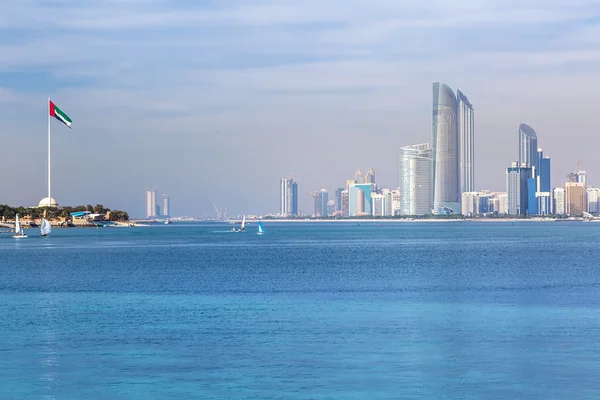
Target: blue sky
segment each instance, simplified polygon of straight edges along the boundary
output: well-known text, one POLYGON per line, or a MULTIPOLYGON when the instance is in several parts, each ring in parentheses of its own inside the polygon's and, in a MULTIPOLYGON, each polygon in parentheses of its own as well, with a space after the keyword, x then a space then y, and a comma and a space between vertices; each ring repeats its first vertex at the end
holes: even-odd
POLYGON ((277 212, 280 177, 292 173, 299 184, 301 210, 311 212, 311 192, 323 187, 332 192, 358 169, 375 168, 380 186, 397 187, 398 147, 431 141, 431 83, 438 80, 464 92, 476 109, 476 188, 505 191, 505 169, 517 155, 517 128, 524 121, 538 131, 539 144, 552 159, 553 184, 560 184, 564 175, 579 165, 588 171, 589 183, 599 185, 600 113, 596 111, 600 89, 600 8, 597 1, 516 0, 394 1, 373 0, 235 1, 88 0, 84 2, 27 0, 11 3, 0 16, 0 129, 3 139, 0 203, 34 205, 46 192, 46 99, 50 96, 74 121, 72 131, 53 122, 53 195, 63 204, 99 203, 143 215, 146 188, 154 187, 171 195, 174 214, 197 215, 213 212, 212 201, 232 214, 277 212))

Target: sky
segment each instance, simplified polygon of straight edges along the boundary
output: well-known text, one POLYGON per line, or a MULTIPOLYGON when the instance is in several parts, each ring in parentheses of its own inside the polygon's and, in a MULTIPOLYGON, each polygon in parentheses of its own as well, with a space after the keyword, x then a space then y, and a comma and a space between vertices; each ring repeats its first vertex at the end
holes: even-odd
POLYGON ((299 186, 299 208, 306 213, 312 212, 311 192, 325 187, 332 194, 358 169, 374 168, 379 187, 398 187, 398 147, 431 141, 432 83, 439 81, 461 90, 475 107, 475 188, 505 192, 506 168, 518 155, 518 125, 523 122, 537 130, 539 146, 552 161, 552 185, 561 185, 565 175, 578 167, 587 171, 589 184, 600 185, 600 111, 600 8, 597 0, 325 0, 85 0, 23 0, 6 5, 0 15, 0 134, 3 140, 0 162, 0 204, 34 205, 47 194, 47 100, 49 96, 74 122, 71 130, 52 120, 52 194, 62 205, 99 204, 140 217, 145 215, 145 189, 153 188, 170 195, 173 216, 216 216, 212 202, 232 215, 278 212, 279 178, 292 174, 299 186))

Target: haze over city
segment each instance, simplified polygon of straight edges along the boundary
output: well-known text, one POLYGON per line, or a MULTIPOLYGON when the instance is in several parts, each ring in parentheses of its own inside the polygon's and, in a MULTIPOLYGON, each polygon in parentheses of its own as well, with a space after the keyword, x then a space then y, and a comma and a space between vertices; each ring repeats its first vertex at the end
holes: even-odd
POLYGON ((200 3, 185 1, 89 1, 83 3, 33 1, 10 4, 0 18, 0 115, 3 144, 0 204, 33 205, 46 195, 47 97, 51 97, 73 120, 73 130, 52 128, 53 194, 62 205, 99 203, 140 216, 144 214, 145 189, 152 187, 171 196, 173 215, 214 214, 213 201, 231 214, 278 212, 279 179, 292 173, 299 186, 299 209, 311 210, 311 192, 323 187, 332 191, 352 177, 356 168, 375 168, 380 186, 398 187, 398 147, 431 141, 432 82, 440 81, 467 94, 475 110, 475 189, 506 190, 506 169, 516 157, 518 127, 522 121, 535 128, 544 153, 552 158, 552 186, 578 166, 586 170, 591 184, 600 185, 598 163, 600 114, 595 111, 600 84, 600 9, 595 1, 454 1, 327 1, 225 1, 200 3))

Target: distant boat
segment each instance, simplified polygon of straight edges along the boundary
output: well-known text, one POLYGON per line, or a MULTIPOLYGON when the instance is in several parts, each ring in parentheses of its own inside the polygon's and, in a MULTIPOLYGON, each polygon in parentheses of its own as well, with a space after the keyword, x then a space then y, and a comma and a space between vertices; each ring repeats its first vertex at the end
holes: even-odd
POLYGON ((15 227, 13 238, 26 238, 27 236, 24 232, 19 220, 19 214, 16 214, 15 227))
POLYGON ((232 232, 241 232, 245 231, 245 215, 243 215, 242 223, 241 224, 240 228, 233 227, 232 230, 232 232))
POLYGON ((171 224, 172 222, 167 218, 166 220, 165 218, 164 224, 171 224))
POLYGON ((263 227, 261 221, 258 221, 258 230, 257 234, 262 235, 264 232, 263 227))
POLYGON ((43 219, 42 218, 41 225, 41 229, 40 227, 41 232, 41 236, 45 236, 49 234, 51 231, 51 225, 47 220, 43 219))

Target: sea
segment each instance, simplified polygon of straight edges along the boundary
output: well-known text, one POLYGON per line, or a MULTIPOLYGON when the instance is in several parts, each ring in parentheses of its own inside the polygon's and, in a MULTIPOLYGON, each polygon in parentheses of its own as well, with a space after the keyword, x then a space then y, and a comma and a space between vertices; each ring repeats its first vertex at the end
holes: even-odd
POLYGON ((561 399, 600 399, 600 222, 383 222, 289 223, 263 221, 265 235, 257 235, 256 223, 247 224, 245 232, 233 233, 227 223, 182 223, 122 228, 55 228, 48 237, 40 237, 38 230, 28 229, 29 238, 14 240, 9 232, 0 233, 0 399, 561 399))

